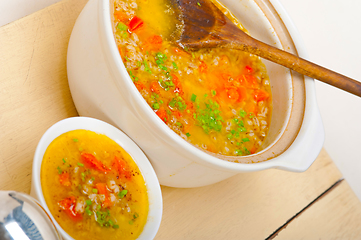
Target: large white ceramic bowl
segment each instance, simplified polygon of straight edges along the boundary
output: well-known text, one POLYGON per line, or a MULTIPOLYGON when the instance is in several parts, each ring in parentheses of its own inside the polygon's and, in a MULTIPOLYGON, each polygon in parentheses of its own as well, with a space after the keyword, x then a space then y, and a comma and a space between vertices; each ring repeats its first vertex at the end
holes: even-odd
POLYGON ((50 212, 45 201, 42 190, 40 176, 42 160, 45 152, 50 143, 57 137, 66 132, 79 129, 90 130, 97 133, 104 134, 120 145, 125 151, 129 153, 139 168, 144 178, 147 188, 149 203, 149 211, 146 224, 141 235, 137 238, 140 240, 149 240, 154 238, 159 228, 162 216, 162 211, 163 207, 162 200, 162 196, 159 182, 153 169, 147 158, 135 143, 121 131, 113 126, 100 120, 86 117, 76 117, 63 120, 55 124, 46 131, 39 142, 35 152, 33 163, 31 190, 31 196, 37 199, 48 213, 53 221, 59 232, 65 240, 75 240, 62 229, 50 212))
MULTIPOLYGON (((223 180, 241 172, 262 170, 272 168, 301 172, 309 168, 318 155, 322 147, 324 139, 324 132, 316 101, 314 81, 268 61, 264 61, 266 65, 270 79, 273 98, 273 111, 269 133, 261 151, 249 156, 242 156, 245 160, 255 162, 251 164, 236 163, 222 160, 223 157, 200 150, 184 140, 170 129, 159 119, 139 93, 130 78, 119 55, 113 36, 111 14, 112 3, 108 0, 90 0, 81 13, 75 24, 69 43, 67 64, 68 70, 69 85, 75 105, 80 115, 98 118, 117 126, 136 142, 149 158, 157 174, 161 184, 174 187, 194 187, 207 185, 223 180)), ((269 44, 306 58, 299 36, 291 21, 280 4, 277 0, 223 0, 222 3, 231 10, 253 37, 269 44)))

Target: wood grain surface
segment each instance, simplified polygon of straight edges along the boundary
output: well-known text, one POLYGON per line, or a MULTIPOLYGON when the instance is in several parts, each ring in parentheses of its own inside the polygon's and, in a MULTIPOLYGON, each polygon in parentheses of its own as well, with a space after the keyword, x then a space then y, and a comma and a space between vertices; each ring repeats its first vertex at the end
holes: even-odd
MULTIPOLYGON (((185 189, 162 187, 164 206, 163 219, 156 239, 303 239, 361 239, 361 203, 355 196, 326 152, 323 150, 314 163, 305 173, 295 173, 276 170, 268 170, 259 172, 240 174, 222 182, 201 188, 185 189)), ((50 126, 60 120, 77 115, 69 90, 66 73, 66 58, 67 46, 71 31, 77 17, 86 2, 85 0, 65 0, 10 24, 0 28, 0 190, 14 190, 29 193, 30 189, 32 160, 36 146, 42 135, 50 126)))

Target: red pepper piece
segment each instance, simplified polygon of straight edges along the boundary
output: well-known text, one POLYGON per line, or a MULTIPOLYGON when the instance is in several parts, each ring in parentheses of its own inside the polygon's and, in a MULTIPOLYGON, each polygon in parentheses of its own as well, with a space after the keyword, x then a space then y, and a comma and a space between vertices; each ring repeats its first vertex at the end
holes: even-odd
POLYGON ((252 73, 253 71, 252 67, 248 65, 246 65, 245 68, 248 73, 252 73))
POLYGON ((144 24, 143 20, 136 16, 135 16, 130 20, 129 25, 129 31, 132 32, 136 30, 141 28, 144 24))
POLYGON ((79 213, 75 211, 76 202, 76 198, 73 196, 66 198, 58 202, 59 207, 64 210, 71 219, 75 222, 81 221, 83 218, 83 216, 79 213))
POLYGON ((95 156, 89 153, 81 153, 81 159, 84 164, 88 167, 102 172, 105 173, 109 172, 111 170, 105 166, 102 162, 97 159, 96 158, 95 156))

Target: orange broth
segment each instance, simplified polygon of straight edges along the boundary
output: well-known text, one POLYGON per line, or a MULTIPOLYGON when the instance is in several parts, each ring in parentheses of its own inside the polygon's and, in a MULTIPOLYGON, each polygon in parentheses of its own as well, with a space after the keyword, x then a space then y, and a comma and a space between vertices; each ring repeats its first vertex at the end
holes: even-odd
MULTIPOLYGON (((268 132, 271 116, 272 104, 270 83, 265 66, 258 57, 249 54, 241 51, 221 48, 203 49, 193 52, 181 49, 172 41, 172 34, 180 25, 172 9, 165 0, 114 0, 114 32, 119 51, 126 68, 137 89, 153 110, 165 124, 183 138, 192 144, 204 150, 214 153, 229 156, 239 156, 253 154, 259 150, 268 132)), ((228 14, 238 27, 242 25, 228 14)), ((222 7, 223 12, 229 11, 222 7)))
POLYGON ((138 167, 129 154, 115 142, 106 136, 87 130, 75 130, 63 134, 54 140, 49 146, 45 152, 41 168, 41 181, 44 198, 51 213, 58 223, 69 235, 78 240, 99 239, 135 239, 140 235, 147 220, 149 205, 147 191, 143 177, 138 167))

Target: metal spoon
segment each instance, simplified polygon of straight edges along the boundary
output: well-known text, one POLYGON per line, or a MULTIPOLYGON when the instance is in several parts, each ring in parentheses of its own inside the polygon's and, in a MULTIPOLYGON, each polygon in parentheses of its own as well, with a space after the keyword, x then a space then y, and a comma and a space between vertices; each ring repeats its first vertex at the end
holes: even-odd
POLYGON ((26 194, 13 191, 0 191, 0 239, 3 240, 61 240, 60 236, 54 224, 49 216, 46 212, 36 200, 26 194))

